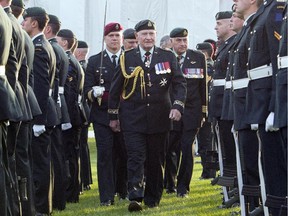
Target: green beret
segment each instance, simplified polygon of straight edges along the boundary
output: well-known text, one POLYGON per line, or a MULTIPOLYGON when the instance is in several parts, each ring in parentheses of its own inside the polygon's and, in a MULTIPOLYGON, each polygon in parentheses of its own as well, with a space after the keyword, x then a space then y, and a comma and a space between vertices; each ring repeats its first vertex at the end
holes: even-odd
POLYGON ((48 15, 45 10, 44 8, 38 7, 31 7, 29 8, 28 8, 24 11, 23 16, 24 20, 27 17, 47 17, 48 15))
POLYGON ((19 7, 23 9, 25 9, 25 5, 23 1, 24 0, 12 0, 11 5, 19 7))
POLYGON ((73 39, 74 38, 75 40, 75 35, 74 34, 71 30, 67 29, 61 29, 58 33, 57 35, 58 37, 69 38, 73 39))
POLYGON ((50 24, 54 24, 61 25, 61 23, 58 17, 54 15, 49 14, 48 17, 49 15, 49 22, 48 23, 50 24))
POLYGON ((170 38, 183 37, 187 37, 188 35, 188 30, 184 28, 177 28, 173 29, 170 33, 170 38))
POLYGON ((129 28, 127 29, 123 32, 123 38, 126 39, 136 39, 135 34, 136 30, 135 32, 135 29, 129 28))
POLYGON ((156 30, 156 26, 155 23, 150 20, 143 20, 139 22, 135 25, 135 29, 137 33, 138 32, 142 30, 156 30))
POLYGON ((219 12, 215 15, 215 19, 217 20, 226 19, 230 19, 232 16, 232 11, 221 11, 223 12, 219 12))
POLYGON ((212 45, 208 42, 202 42, 204 43, 199 43, 196 45, 196 49, 199 50, 211 50, 211 52, 213 48, 212 45))
POLYGON ((88 48, 88 44, 84 41, 80 40, 78 42, 77 48, 88 48))

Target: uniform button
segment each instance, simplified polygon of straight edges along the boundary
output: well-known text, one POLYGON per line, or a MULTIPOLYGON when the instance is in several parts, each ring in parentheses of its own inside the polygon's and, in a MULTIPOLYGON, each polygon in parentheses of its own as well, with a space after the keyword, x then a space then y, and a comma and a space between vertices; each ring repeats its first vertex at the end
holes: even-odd
POLYGON ((235 66, 235 63, 233 63, 233 66, 235 66))
POLYGON ((246 67, 247 66, 250 64, 246 63, 246 67))
POLYGON ((150 97, 150 94, 147 94, 148 97, 150 97))
POLYGON ((150 105, 148 102, 147 106, 149 107, 150 105))
POLYGON ((249 52, 251 48, 249 46, 248 50, 249 52))

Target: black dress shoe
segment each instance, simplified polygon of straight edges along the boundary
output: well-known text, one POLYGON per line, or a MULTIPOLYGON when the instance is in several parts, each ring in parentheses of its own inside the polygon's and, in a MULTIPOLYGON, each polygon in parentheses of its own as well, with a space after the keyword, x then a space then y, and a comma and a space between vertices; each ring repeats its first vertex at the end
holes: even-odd
POLYGON ((112 200, 107 200, 109 201, 102 202, 101 201, 100 206, 110 206, 114 204, 114 201, 112 200))
POLYGON ((186 193, 177 193, 177 197, 182 198, 187 198, 188 196, 188 194, 186 193))
POLYGON ((176 189, 167 189, 166 192, 167 194, 171 194, 176 193, 176 189))
POLYGON ((142 211, 142 207, 140 202, 135 201, 131 201, 128 207, 129 212, 140 211, 142 211))
POLYGON ((154 203, 150 203, 152 204, 147 204, 145 205, 149 208, 157 208, 158 206, 158 204, 154 203))

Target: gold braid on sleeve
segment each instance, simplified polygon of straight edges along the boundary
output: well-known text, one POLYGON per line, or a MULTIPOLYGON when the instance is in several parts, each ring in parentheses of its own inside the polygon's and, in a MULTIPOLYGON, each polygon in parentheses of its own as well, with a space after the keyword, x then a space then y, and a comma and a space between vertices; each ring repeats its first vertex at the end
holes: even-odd
POLYGON ((144 71, 141 66, 137 66, 130 75, 127 74, 125 68, 125 53, 123 53, 120 57, 120 64, 122 73, 125 79, 123 89, 122 96, 124 100, 125 100, 131 97, 131 95, 135 92, 138 76, 140 75, 141 96, 142 98, 146 95, 145 82, 144 75, 144 71), (126 88, 128 84, 129 80, 129 79, 134 78, 133 83, 132 89, 130 93, 126 95, 126 88))

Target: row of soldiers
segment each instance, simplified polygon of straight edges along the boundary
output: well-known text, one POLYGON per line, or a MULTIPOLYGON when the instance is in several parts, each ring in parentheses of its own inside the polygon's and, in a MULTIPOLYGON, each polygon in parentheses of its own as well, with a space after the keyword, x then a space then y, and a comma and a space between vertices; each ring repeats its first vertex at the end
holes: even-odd
POLYGON ((87 42, 81 41, 77 42, 76 38, 72 31, 67 29, 61 29, 61 23, 55 15, 48 15, 44 9, 39 7, 32 7, 25 10, 23 0, 0 0, 1 30, 1 71, 1 133, 0 162, 1 166, 0 181, 0 215, 22 215, 33 216, 50 215, 53 209, 64 210, 67 202, 79 202, 79 193, 85 189, 89 189, 92 183, 89 154, 89 149, 87 144, 89 109, 89 105, 83 94, 85 62, 88 50, 87 42), (17 20, 22 15, 23 19, 21 26, 17 20))
POLYGON ((236 201, 240 202, 241 215, 287 215, 287 69, 288 65, 287 56, 287 1, 277 0, 260 0, 256 1, 234 0, 233 12, 219 12, 216 16, 216 33, 221 44, 218 48, 215 63, 209 103, 209 115, 217 120, 215 129, 219 145, 218 151, 222 156, 220 171, 221 176, 212 182, 223 185, 224 207, 229 207, 236 201))

